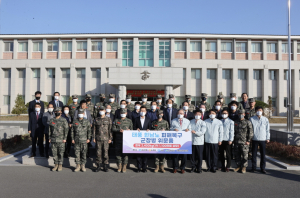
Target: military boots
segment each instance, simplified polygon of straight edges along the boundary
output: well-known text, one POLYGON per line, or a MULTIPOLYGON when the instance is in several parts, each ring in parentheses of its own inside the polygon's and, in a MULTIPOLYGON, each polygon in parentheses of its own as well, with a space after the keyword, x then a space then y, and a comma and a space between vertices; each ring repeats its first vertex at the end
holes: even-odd
POLYGON ((58 167, 57 171, 58 169, 58 172, 60 172, 62 171, 62 164, 59 164, 58 167))
POLYGON ((156 167, 154 171, 156 174, 159 170, 159 165, 156 165, 156 167))
POLYGON ((123 164, 123 167, 122 172, 125 173, 126 173, 126 170, 127 164, 123 164))
POLYGON ((52 171, 56 171, 58 168, 58 164, 55 164, 55 166, 52 170, 52 171))
POLYGON ((77 168, 73 171, 75 172, 79 172, 80 170, 80 164, 77 164, 76 167, 77 168))

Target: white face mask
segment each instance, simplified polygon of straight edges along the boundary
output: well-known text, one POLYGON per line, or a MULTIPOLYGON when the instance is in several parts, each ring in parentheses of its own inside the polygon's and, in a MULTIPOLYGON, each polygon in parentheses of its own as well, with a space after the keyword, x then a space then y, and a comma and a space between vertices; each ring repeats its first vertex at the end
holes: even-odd
POLYGON ((58 100, 59 98, 59 96, 54 96, 55 100, 58 100))
POLYGON ((232 111, 233 110, 236 110, 236 106, 231 106, 232 111))
POLYGON ((35 111, 38 112, 40 111, 40 108, 35 108, 35 111))
POLYGON ((224 118, 224 119, 228 117, 228 114, 222 114, 222 118, 224 118))
POLYGON ((126 99, 126 102, 129 102, 127 103, 131 102, 131 99, 126 99))
POLYGON ((140 108, 140 106, 138 105, 134 107, 136 108, 134 109, 139 110, 140 108))
POLYGON ((200 109, 202 112, 203 114, 205 112, 205 108, 200 108, 200 109))
POLYGON ((103 111, 99 111, 100 116, 101 115, 104 115, 106 113, 103 111))
POLYGON ((69 110, 64 110, 64 114, 66 114, 66 116, 69 112, 69 110))
POLYGON ((263 112, 262 111, 258 111, 255 113, 259 116, 261 116, 263 112))
POLYGON ((180 114, 179 113, 177 117, 180 119, 182 119, 184 116, 180 114))
POLYGON ((140 116, 145 116, 146 113, 144 112, 140 112, 140 116))
POLYGON ((125 108, 127 106, 123 104, 119 106, 121 107, 119 108, 125 108))
POLYGON ((172 104, 167 104, 167 107, 170 108, 172 107, 172 104))
POLYGON ((120 114, 122 118, 126 117, 126 114, 120 114))
POLYGON ((163 101, 161 100, 157 100, 158 103, 161 103, 163 101))
POLYGON ((215 106, 216 109, 219 110, 221 109, 221 106, 215 106))
POLYGON ((106 109, 106 112, 110 113, 111 111, 111 109, 106 109))
POLYGON ((188 106, 183 106, 184 111, 185 110, 188 110, 188 106))
POLYGON ((172 101, 174 101, 174 98, 171 98, 172 101))
POLYGON ((80 118, 83 118, 85 116, 82 114, 78 114, 79 119, 80 118))
POLYGON ((54 109, 52 108, 48 108, 48 110, 51 114, 52 113, 54 109))
POLYGON ((142 99, 143 102, 147 102, 147 99, 145 98, 142 99))
POLYGON ((114 98, 110 98, 109 101, 110 102, 114 102, 114 98))
POLYGON ((73 99, 73 102, 77 102, 79 100, 77 99, 73 99))
POLYGON ((231 97, 231 101, 235 101, 236 100, 234 96, 232 99, 231 97))
POLYGON ((213 119, 217 116, 214 114, 212 114, 208 116, 212 119, 213 119))
POLYGON ((198 115, 194 117, 196 118, 194 119, 198 120, 202 117, 198 115))
POLYGON ((156 105, 152 105, 151 108, 153 110, 157 108, 157 106, 156 105))

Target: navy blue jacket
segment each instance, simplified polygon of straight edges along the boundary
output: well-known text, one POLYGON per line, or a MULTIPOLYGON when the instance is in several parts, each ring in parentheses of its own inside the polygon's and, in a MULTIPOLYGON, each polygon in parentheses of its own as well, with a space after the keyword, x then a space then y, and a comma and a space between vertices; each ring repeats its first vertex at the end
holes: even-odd
MULTIPOLYGON (((163 110, 164 116, 163 114, 163 119, 167 121, 169 124, 170 127, 171 125, 169 118, 168 108, 166 108, 163 110)), ((171 121, 172 120, 175 118, 177 118, 177 116, 178 110, 173 108, 172 109, 171 121)))
POLYGON ((137 130, 139 128, 141 130, 145 130, 149 129, 150 131, 151 127, 151 122, 150 118, 149 118, 145 116, 144 126, 142 127, 140 120, 140 117, 137 117, 134 122, 133 125, 133 130, 137 130))
POLYGON ((42 120, 43 116, 43 112, 42 114, 41 110, 38 118, 37 120, 36 113, 37 112, 31 112, 29 118, 28 127, 28 131, 31 131, 30 137, 34 137, 37 132, 37 136, 39 132, 40 133, 44 133, 44 126, 42 120))
MULTIPOLYGON (((50 100, 49 104, 52 104, 55 110, 56 105, 55 104, 55 100, 51 101, 50 100)), ((63 102, 59 101, 58 100, 59 104, 59 107, 63 108, 64 104, 63 106, 63 102)))
MULTIPOLYGON (((31 101, 29 103, 28 111, 28 115, 29 117, 31 112, 35 112, 35 108, 36 100, 31 101)), ((40 112, 44 113, 44 105, 43 101, 40 100, 41 107, 40 112)))

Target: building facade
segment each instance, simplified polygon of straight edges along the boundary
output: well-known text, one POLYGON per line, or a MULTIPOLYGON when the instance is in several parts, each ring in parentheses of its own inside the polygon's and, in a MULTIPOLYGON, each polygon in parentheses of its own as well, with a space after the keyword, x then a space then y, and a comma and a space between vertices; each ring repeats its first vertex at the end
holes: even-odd
MULTIPOLYGON (((233 35, 211 34, 37 34, 35 35, 0 35, 0 102, 1 114, 9 114, 14 106, 14 102, 18 94, 22 95, 26 103, 34 99, 34 92, 38 90, 42 92, 41 100, 49 102, 55 91, 60 92, 62 101, 66 103, 71 95, 78 94, 81 100, 87 92, 92 95, 94 102, 99 101, 99 93, 115 93, 118 101, 125 98, 125 94, 133 94, 133 101, 140 100, 141 93, 147 93, 150 100, 155 100, 156 93, 168 96, 169 92, 175 94, 177 103, 182 103, 186 94, 191 95, 194 104, 199 103, 201 93, 208 93, 208 102, 213 103, 220 92, 224 95, 227 104, 230 100, 229 95, 232 91, 240 97, 243 92, 261 101, 268 102, 268 96, 271 96, 276 115, 286 116, 286 107, 288 68, 288 51, 287 36, 281 35, 233 35)), ((296 117, 299 116, 300 95, 298 87, 300 80, 300 36, 292 36, 292 102, 296 117)))

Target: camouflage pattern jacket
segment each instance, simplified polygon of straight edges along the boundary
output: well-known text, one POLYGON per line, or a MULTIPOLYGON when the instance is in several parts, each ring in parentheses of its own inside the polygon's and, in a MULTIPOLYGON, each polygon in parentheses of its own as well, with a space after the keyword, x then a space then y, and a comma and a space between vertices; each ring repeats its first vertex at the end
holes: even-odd
POLYGON ((73 120, 75 112, 78 108, 79 106, 78 102, 77 104, 70 104, 69 106, 70 110, 69 113, 73 120))
POLYGON ((246 142, 250 142, 253 136, 253 128, 252 124, 249 120, 245 119, 241 120, 239 120, 235 121, 234 126, 234 143, 237 144, 245 144, 246 142))
POLYGON ((114 116, 115 115, 115 111, 118 109, 120 109, 120 106, 115 102, 111 103, 111 102, 107 103, 106 104, 106 105, 110 105, 111 107, 111 112, 114 116))
POLYGON ((169 131, 169 125, 167 121, 162 119, 161 121, 155 120, 152 122, 152 130, 162 130, 164 129, 165 131, 169 131))
POLYGON ((85 143, 91 136, 91 131, 90 122, 86 119, 81 119, 83 120, 76 119, 73 123, 71 129, 71 136, 72 140, 75 140, 75 143, 85 143))
POLYGON ((141 102, 141 106, 146 106, 147 111, 148 110, 151 110, 151 107, 149 103, 147 102, 145 103, 141 102))
POLYGON ((211 108, 211 106, 208 102, 204 103, 201 101, 202 102, 198 103, 197 108, 200 109, 200 105, 205 105, 206 110, 209 111, 211 108))
POLYGON ((93 138, 98 141, 112 140, 113 138, 111 130, 112 126, 112 122, 110 118, 105 116, 104 118, 98 117, 94 120, 93 127, 93 138))
POLYGON ((131 104, 127 104, 127 109, 131 112, 135 110, 135 106, 134 105, 130 103, 131 104))
POLYGON ((100 102, 96 103, 96 104, 94 108, 94 116, 96 119, 97 115, 98 117, 99 111, 98 109, 102 106, 105 106, 106 102, 100 102))
POLYGON ((94 109, 95 105, 91 102, 88 104, 87 103, 87 108, 90 112, 93 119, 94 116, 94 109))
POLYGON ((114 141, 118 142, 122 142, 123 135, 124 134, 120 132, 121 129, 126 130, 133 130, 133 124, 131 120, 127 118, 123 119, 115 119, 114 124, 113 122, 112 130, 115 134, 116 141, 115 139, 114 141))
POLYGON ((54 118, 50 119, 49 126, 49 133, 50 137, 49 137, 53 143, 56 142, 62 142, 67 139, 67 137, 69 129, 69 125, 66 119, 62 117, 61 117, 58 119, 54 118))
POLYGON ((246 108, 245 111, 245 118, 248 120, 252 117, 256 115, 255 108, 251 109, 250 108, 246 108))

